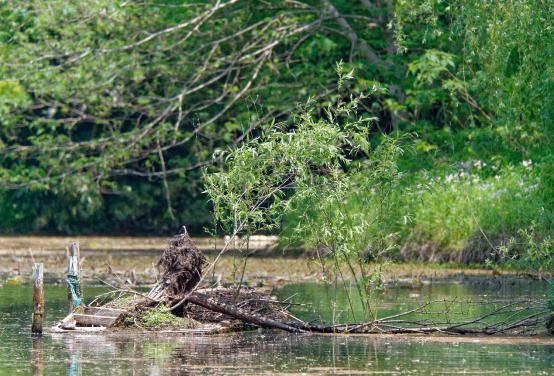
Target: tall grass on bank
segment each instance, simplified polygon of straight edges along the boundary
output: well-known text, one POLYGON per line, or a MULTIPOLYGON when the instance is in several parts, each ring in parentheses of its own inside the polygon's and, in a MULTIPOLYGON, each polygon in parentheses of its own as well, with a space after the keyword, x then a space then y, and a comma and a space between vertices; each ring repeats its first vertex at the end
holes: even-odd
MULTIPOLYGON (((390 181, 386 186, 386 191, 376 189, 369 176, 364 178, 365 171, 356 176, 358 183, 347 200, 339 202, 335 212, 346 218, 358 220, 362 218, 370 224, 364 227, 365 234, 358 235, 360 251, 368 255, 382 255, 386 258, 428 261, 482 262, 495 261, 516 264, 512 261, 526 259, 528 267, 544 269, 548 268, 544 260, 554 259, 554 250, 550 239, 553 232, 552 217, 541 181, 540 169, 534 167, 532 161, 525 161, 519 166, 491 167, 479 160, 461 162, 447 170, 420 171, 411 173, 398 173, 398 178, 390 181)), ((284 235, 291 231, 297 218, 287 217, 284 222, 284 235)))
MULTIPOLYGON (((480 172, 487 165, 479 160, 462 165, 457 171, 429 179, 425 187, 420 189, 407 204, 406 210, 412 213, 413 222, 411 226, 403 232, 405 236, 416 240, 420 243, 430 241, 443 251, 456 254, 465 250, 495 253, 499 247, 505 246, 513 238, 521 238, 521 232, 532 227, 537 235, 547 236, 549 232, 548 218, 540 188, 540 177, 534 173, 531 161, 524 161, 522 166, 505 168, 492 174, 487 174, 480 172), (470 250, 471 246, 479 249, 470 250)), ((424 187, 420 176, 418 186, 424 187)))

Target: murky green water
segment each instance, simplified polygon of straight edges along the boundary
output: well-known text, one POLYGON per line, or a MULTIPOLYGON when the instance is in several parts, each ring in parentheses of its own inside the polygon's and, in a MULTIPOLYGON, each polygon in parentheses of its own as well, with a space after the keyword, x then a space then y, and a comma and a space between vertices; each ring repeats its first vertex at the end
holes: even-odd
MULTIPOLYGON (((295 313, 305 320, 319 320, 327 322, 360 322, 376 317, 382 318, 408 311, 430 302, 435 302, 421 310, 420 314, 413 314, 402 318, 429 318, 437 322, 447 320, 467 320, 490 312, 512 302, 530 300, 541 302, 547 299, 546 284, 522 279, 493 279, 473 277, 466 277, 457 281, 445 282, 436 282, 432 284, 420 284, 416 289, 409 283, 378 291, 370 302, 373 309, 369 316, 364 314, 360 301, 358 291, 352 287, 346 293, 345 289, 313 283, 286 286, 277 293, 282 300, 292 297, 292 301, 298 303, 309 303, 304 306, 293 306, 295 313)), ((508 315, 496 315, 490 318, 492 322, 508 315)), ((539 303, 541 311, 544 307, 542 303, 539 303)))
MULTIPOLYGON (((504 374, 547 375, 554 374, 554 346, 539 339, 490 341, 490 338, 463 337, 437 341, 422 337, 300 335, 292 335, 267 331, 200 337, 168 336, 160 333, 154 336, 113 334, 107 335, 66 335, 48 334, 39 340, 30 337, 31 290, 23 286, 5 286, 0 288, 0 375, 158 375, 213 374, 416 374, 420 375, 439 374, 504 374)), ((464 299, 507 301, 522 297, 543 297, 544 286, 534 283, 498 284, 494 283, 445 284, 443 283, 414 289, 396 288, 379 294, 379 316, 385 315, 415 306, 426 300, 453 297, 464 299)), ((350 305, 342 289, 337 291, 313 284, 289 285, 275 292, 282 299, 292 296, 292 301, 309 305, 294 307, 295 314, 304 318, 314 318, 318 310, 327 321, 337 316, 344 320, 352 315, 346 307, 350 305), (336 296, 339 301, 334 308, 329 302, 336 296)), ((65 314, 66 290, 62 287, 49 285, 46 289, 46 319, 49 325, 65 314)), ((87 287, 87 296, 92 296, 102 290, 87 287)), ((354 316, 361 316, 360 307, 354 304, 354 316)))

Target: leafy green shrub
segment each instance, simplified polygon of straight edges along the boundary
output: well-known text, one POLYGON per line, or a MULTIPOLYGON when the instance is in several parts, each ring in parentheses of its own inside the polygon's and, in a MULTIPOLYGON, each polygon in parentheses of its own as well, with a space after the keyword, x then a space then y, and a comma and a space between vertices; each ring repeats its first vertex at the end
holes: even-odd
POLYGON ((383 137, 380 144, 359 165, 344 182, 341 192, 337 195, 328 195, 324 198, 310 198, 296 202, 282 222, 282 236, 285 243, 300 242, 310 250, 325 244, 332 244, 336 255, 343 260, 349 258, 358 259, 363 262, 382 258, 389 251, 397 248, 399 221, 406 220, 399 204, 401 176, 396 163, 403 150, 400 139, 389 137, 383 137))
MULTIPOLYGON (((309 106, 303 108, 296 117, 293 127, 271 124, 261 136, 229 152, 224 172, 206 173, 206 190, 214 205, 214 217, 226 232, 248 236, 256 231, 279 229, 287 217, 288 236, 291 242, 300 242, 310 250, 317 250, 322 259, 330 260, 334 270, 334 279, 343 278, 339 265, 346 264, 356 280, 362 302, 368 307, 370 274, 365 269, 367 259, 378 258, 391 242, 383 228, 384 220, 388 217, 389 199, 399 177, 396 161, 402 150, 397 139, 387 137, 371 152, 368 137, 372 119, 359 118, 356 114, 360 98, 351 98, 346 101, 339 100, 329 105, 322 117, 309 106)), ((339 64, 340 85, 352 76, 343 73, 339 64)))
POLYGON ((499 249, 502 255, 506 257, 508 265, 535 271, 540 274, 545 273, 554 273, 554 243, 549 234, 546 235, 536 232, 536 222, 533 221, 531 225, 527 228, 520 229, 518 232, 518 237, 512 237, 507 245, 502 245, 499 249))

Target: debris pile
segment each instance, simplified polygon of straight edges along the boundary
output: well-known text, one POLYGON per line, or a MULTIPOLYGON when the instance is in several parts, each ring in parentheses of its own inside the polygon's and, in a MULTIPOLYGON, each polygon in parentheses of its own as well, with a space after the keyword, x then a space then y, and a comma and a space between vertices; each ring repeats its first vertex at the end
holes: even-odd
POLYGON ((107 295, 108 301, 96 300, 99 308, 86 307, 84 312, 73 312, 55 327, 59 331, 86 328, 85 331, 97 330, 89 327, 119 328, 127 326, 148 329, 204 333, 214 333, 243 330, 256 326, 281 328, 291 331, 296 331, 282 322, 289 318, 286 304, 279 302, 276 298, 246 286, 230 288, 219 287, 215 288, 199 288, 202 280, 203 270, 207 263, 206 259, 185 230, 170 240, 168 246, 158 262, 159 280, 149 292, 144 294, 129 289, 115 290, 107 295), (113 313, 109 315, 95 315, 94 312, 109 312, 113 313))
MULTIPOLYGON (((330 325, 307 323, 296 318, 288 312, 288 305, 260 291, 244 286, 229 288, 200 288, 203 284, 203 272, 207 262, 186 231, 171 239, 158 264, 160 279, 149 292, 143 293, 129 289, 115 290, 109 301, 96 307, 84 307, 84 311, 74 311, 54 328, 59 331, 81 329, 88 331, 127 327, 207 334, 243 330, 254 327, 278 329, 290 332, 351 333, 427 334, 432 333, 463 334, 533 333, 536 328, 548 326, 551 332, 554 313, 545 309, 544 302, 528 301, 511 302, 501 306, 491 307, 491 311, 480 316, 458 322, 447 320, 431 320, 428 312, 433 312, 433 304, 444 304, 449 302, 428 302, 415 309, 388 317, 378 318, 367 322, 330 325)), ((480 302, 467 304, 484 304, 480 302)), ((450 312, 444 312, 445 317, 450 312)))

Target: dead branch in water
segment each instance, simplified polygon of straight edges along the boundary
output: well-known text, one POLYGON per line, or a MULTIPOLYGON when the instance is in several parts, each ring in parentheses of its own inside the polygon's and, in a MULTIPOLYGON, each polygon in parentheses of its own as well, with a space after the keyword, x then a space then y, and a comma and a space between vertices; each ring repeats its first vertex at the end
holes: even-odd
MULTIPOLYGON (((300 320, 288 321, 278 321, 220 301, 205 294, 196 292, 188 295, 187 302, 201 306, 212 311, 221 313, 252 325, 265 328, 279 329, 295 333, 305 332, 322 333, 351 334, 357 333, 416 334, 440 333, 461 335, 470 334, 478 334, 491 335, 505 333, 521 333, 533 328, 546 325, 554 316, 552 312, 536 305, 535 301, 522 301, 506 304, 491 311, 466 321, 438 322, 427 319, 398 319, 413 314, 425 314, 421 310, 435 303, 451 303, 455 301, 438 301, 426 303, 418 308, 391 316, 361 323, 353 323, 333 325, 310 324, 300 320), (493 322, 492 318, 506 316, 506 319, 498 319, 493 322), (519 304, 521 308, 511 309, 519 304)), ((470 301, 463 304, 472 304, 470 301)), ((441 312, 445 315, 449 312, 441 312)))
MULTIPOLYGON (((505 333, 522 333, 539 326, 543 326, 554 317, 554 313, 540 306, 533 305, 534 301, 522 301, 506 304, 489 312, 465 321, 453 321, 447 322, 434 321, 427 318, 421 319, 397 319, 400 317, 418 313, 425 316, 425 312, 418 312, 423 308, 439 302, 429 302, 416 309, 408 311, 392 316, 361 323, 340 324, 329 326, 299 323, 299 327, 305 331, 328 333, 371 333, 404 334, 417 333, 421 334, 434 333, 456 334, 460 335, 473 334, 491 335, 505 333), (510 309, 518 303, 523 308, 510 309), (504 316, 508 317, 504 319, 500 319, 504 316)), ((475 302, 466 302, 463 304, 475 304, 475 302)), ((449 312, 442 312, 445 316, 449 312)), ((443 303, 448 301, 440 301, 443 303)))

